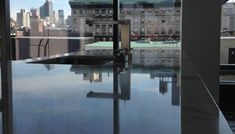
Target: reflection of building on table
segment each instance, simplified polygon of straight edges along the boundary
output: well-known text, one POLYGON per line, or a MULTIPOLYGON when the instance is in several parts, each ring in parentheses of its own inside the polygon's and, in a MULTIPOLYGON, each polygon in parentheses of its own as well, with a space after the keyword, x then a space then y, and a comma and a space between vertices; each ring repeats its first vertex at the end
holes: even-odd
POLYGON ((172 105, 176 105, 179 106, 180 104, 180 95, 179 78, 179 74, 177 74, 170 72, 162 72, 164 73, 158 72, 159 73, 153 72, 155 73, 151 73, 150 76, 151 79, 158 78, 159 78, 159 92, 164 95, 164 94, 168 92, 168 83, 171 83, 172 85, 172 97, 171 102, 172 100, 172 105))
POLYGON ((92 83, 93 82, 102 82, 102 74, 100 73, 94 72, 92 73, 83 73, 83 80, 88 80, 92 83))
POLYGON ((113 99, 113 133, 116 134, 120 134, 120 121, 119 104, 119 99, 124 100, 130 100, 130 95, 131 95, 130 91, 131 87, 130 88, 131 82, 130 72, 129 68, 125 68, 125 63, 114 63, 113 66, 113 93, 105 93, 90 91, 87 95, 88 98, 106 98, 113 99), (121 92, 120 94, 119 92, 119 88, 121 92))
MULTIPOLYGON (((150 74, 150 78, 153 79, 157 78, 159 81, 159 92, 162 94, 166 94, 168 91, 168 85, 171 84, 172 101, 172 105, 177 105, 177 107, 180 103, 180 91, 179 87, 180 83, 179 78, 180 80, 179 73, 175 67, 176 66, 172 66, 167 69, 163 69, 156 66, 155 67, 151 65, 145 66, 144 65, 132 64, 131 73, 141 73, 150 74)), ((113 72, 112 65, 110 64, 104 64, 106 65, 98 66, 89 66, 91 67, 76 65, 72 65, 70 69, 70 71, 75 73, 76 74, 83 74, 83 79, 96 82, 95 81, 94 77, 87 77, 90 76, 94 76, 94 74, 98 74, 99 77, 97 77, 96 81, 102 82, 102 77, 103 73, 108 73, 108 74, 113 72)), ((129 99, 128 95, 130 91, 130 75, 129 77, 130 70, 126 70, 122 72, 119 72, 118 77, 119 75, 118 82, 119 86, 121 90, 121 94, 119 95, 120 99, 123 99, 123 96, 129 99)), ((115 96, 111 93, 100 93, 90 92, 90 96, 94 97, 95 96, 99 98, 112 98, 115 96)))
MULTIPOLYGON (((134 64, 141 65, 141 66, 145 65, 150 66, 148 65, 157 66, 179 66, 180 49, 180 42, 174 41, 154 42, 144 41, 138 42, 131 42, 132 54, 132 63, 134 64)), ((98 42, 90 44, 89 44, 85 46, 85 51, 86 55, 103 56, 112 55, 113 51, 112 47, 112 42, 98 42)))
MULTIPOLYGON (((149 73, 151 79, 158 78, 160 79, 160 91, 161 93, 163 89, 167 91, 167 85, 168 83, 172 83, 172 105, 174 105, 179 106, 180 100, 179 101, 180 96, 178 78, 178 72, 176 75, 173 70, 173 69, 166 70, 162 70, 154 71, 156 68, 153 69, 142 66, 142 67, 139 66, 135 67, 134 64, 132 69, 129 68, 131 67, 125 68, 125 63, 118 63, 114 62, 113 64, 107 64, 100 66, 88 66, 72 65, 70 69, 71 72, 75 72, 75 74, 83 74, 83 79, 84 75, 89 75, 94 76, 94 74, 99 74, 100 78, 102 78, 102 73, 105 72, 113 72, 113 93, 106 93, 102 92, 90 91, 87 95, 88 98, 107 99, 112 99, 113 101, 113 133, 115 134, 119 134, 120 132, 120 126, 119 99, 126 101, 126 100, 130 100, 131 92, 131 72, 136 72, 136 73, 140 72, 149 73)), ((94 81, 94 77, 90 77, 90 81, 94 81)))
POLYGON ((112 65, 106 65, 108 66, 103 65, 103 67, 98 67, 96 68, 95 66, 91 67, 75 65, 72 65, 70 70, 71 72, 75 72, 75 74, 83 74, 83 80, 87 80, 91 82, 102 82, 102 73, 105 72, 109 73, 113 72, 114 77, 116 76, 119 78, 115 80, 118 85, 119 89, 120 87, 121 92, 120 94, 116 96, 111 93, 101 93, 93 92, 91 91, 88 95, 89 97, 106 98, 111 98, 115 97, 119 98, 123 100, 129 100, 130 98, 130 86, 131 82, 130 77, 130 71, 129 69, 125 69, 125 65, 122 63, 117 63, 120 65, 113 65, 118 68, 117 69, 116 71, 113 71, 112 65))

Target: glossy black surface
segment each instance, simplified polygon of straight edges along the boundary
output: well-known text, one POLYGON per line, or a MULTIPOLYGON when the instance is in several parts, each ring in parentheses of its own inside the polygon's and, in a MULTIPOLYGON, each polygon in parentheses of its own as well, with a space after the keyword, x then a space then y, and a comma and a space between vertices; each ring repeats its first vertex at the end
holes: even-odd
POLYGON ((177 85, 177 77, 180 71, 171 68, 167 69, 162 68, 149 69, 148 67, 128 68, 123 68, 123 65, 108 66, 93 66, 59 65, 45 65, 25 64, 17 62, 13 65, 14 78, 13 83, 13 109, 15 109, 13 113, 14 133, 42 133, 46 134, 57 133, 87 133, 91 134, 96 133, 124 133, 144 133, 153 134, 157 132, 166 134, 172 131, 176 133, 180 133, 180 105, 179 82, 177 85), (117 90, 115 89, 113 82, 116 77, 117 90), (170 118, 172 120, 165 120, 170 118))
POLYGON ((65 65, 33 64, 27 64, 23 61, 19 61, 13 62, 12 70, 13 72, 13 88, 12 95, 13 104, 12 109, 13 117, 12 119, 13 125, 10 129, 16 134, 73 134, 77 133, 86 134, 128 134, 132 133, 139 134, 167 134, 171 133, 178 134, 228 134, 232 133, 224 117, 219 110, 202 81, 189 61, 184 60, 181 73, 179 67, 157 67, 145 65, 139 65, 114 63, 110 62, 103 65, 65 65))

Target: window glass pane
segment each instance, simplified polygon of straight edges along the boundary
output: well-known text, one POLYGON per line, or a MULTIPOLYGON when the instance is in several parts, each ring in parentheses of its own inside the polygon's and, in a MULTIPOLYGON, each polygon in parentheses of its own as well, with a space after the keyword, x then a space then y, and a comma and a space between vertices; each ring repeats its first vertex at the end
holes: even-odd
POLYGON ((27 2, 24 0, 11 0, 11 30, 14 59, 13 64, 13 99, 14 131, 17 133, 38 133, 39 129, 42 134, 59 133, 85 133, 92 134, 96 133, 105 134, 115 133, 120 130, 120 133, 154 133, 160 131, 160 133, 168 133, 169 127, 174 129, 174 134, 180 134, 180 89, 179 85, 180 51, 180 2, 173 0, 150 0, 146 1, 140 0, 120 0, 119 17, 119 21, 113 21, 115 11, 111 0, 30 0, 27 2), (113 50, 115 39, 115 33, 119 33, 117 37, 119 45, 117 50, 113 50), (166 120, 163 126, 162 122, 163 118, 167 118, 171 115, 171 120, 166 120), (163 104, 152 107, 156 101, 161 101, 163 104), (168 127, 163 127, 166 123, 168 127), (154 118, 158 116, 162 118, 154 118))
MULTIPOLYGON (((223 66, 223 65, 228 66, 226 67, 233 65, 235 62, 235 57, 234 59, 235 53, 235 45, 234 47, 235 39, 235 1, 233 0, 225 0, 222 6, 221 13, 221 27, 220 56, 220 65, 223 66)), ((232 90, 231 91, 233 83, 235 83, 235 76, 232 72, 228 71, 228 68, 225 68, 220 70, 220 83, 221 81, 220 88, 220 107, 228 122, 233 131, 235 129, 234 127, 235 115, 233 111, 234 111, 234 109, 229 100, 230 100, 232 96, 234 98, 232 94, 231 96, 232 90), (230 85, 231 86, 226 86, 226 84, 230 85), (227 83, 229 82, 230 84, 227 83)))

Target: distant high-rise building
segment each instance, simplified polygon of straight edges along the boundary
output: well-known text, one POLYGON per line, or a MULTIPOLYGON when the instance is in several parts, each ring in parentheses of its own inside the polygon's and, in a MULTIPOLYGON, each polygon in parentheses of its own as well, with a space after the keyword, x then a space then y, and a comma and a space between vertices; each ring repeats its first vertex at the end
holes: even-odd
POLYGON ((40 17, 43 19, 47 17, 52 17, 53 15, 53 4, 51 0, 46 0, 44 4, 40 7, 40 17))
POLYGON ((30 19, 30 24, 31 28, 30 32, 30 36, 41 36, 43 32, 43 21, 41 20, 40 19, 39 9, 33 8, 30 9, 31 14, 30 19))
POLYGON ((64 10, 58 10, 58 26, 60 27, 64 27, 65 22, 63 21, 65 20, 64 15, 64 10))
POLYGON ((44 28, 42 19, 41 21, 39 17, 40 16, 30 16, 30 23, 31 27, 30 34, 32 36, 41 36, 43 32, 44 28))
POLYGON ((25 9, 21 9, 19 13, 17 13, 17 27, 22 27, 24 24, 24 18, 25 14, 24 16, 25 12, 25 9))
POLYGON ((70 28, 71 29, 73 24, 72 20, 72 16, 68 16, 66 20, 66 21, 67 28, 70 28))
POLYGON ((31 16, 40 16, 39 9, 35 8, 31 8, 30 10, 31 16))
POLYGON ((27 12, 25 18, 25 27, 30 28, 30 16, 31 16, 30 12, 27 12))
POLYGON ((17 27, 21 28, 22 27, 30 28, 30 14, 28 11, 27 13, 25 9, 21 9, 19 13, 17 13, 17 27))
POLYGON ((221 25, 222 23, 221 27, 221 31, 235 31, 235 3, 227 3, 223 5, 222 8, 222 14, 221 25))
POLYGON ((55 11, 53 11, 53 14, 50 18, 50 23, 54 25, 56 25, 58 21, 58 13, 55 11))

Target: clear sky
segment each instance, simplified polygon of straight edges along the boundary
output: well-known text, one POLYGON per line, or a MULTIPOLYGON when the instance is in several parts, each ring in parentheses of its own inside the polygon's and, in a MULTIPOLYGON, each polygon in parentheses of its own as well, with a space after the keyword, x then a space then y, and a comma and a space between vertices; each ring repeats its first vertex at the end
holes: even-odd
MULTIPOLYGON (((46 1, 44 0, 10 0, 10 4, 11 18, 17 19, 16 18, 16 13, 19 12, 20 9, 26 9, 26 11, 30 11, 30 8, 38 8, 46 1)), ((54 6, 54 10, 56 10, 63 9, 65 12, 65 16, 70 15, 71 13, 71 9, 68 2, 70 0, 50 0, 52 1, 54 6)))

